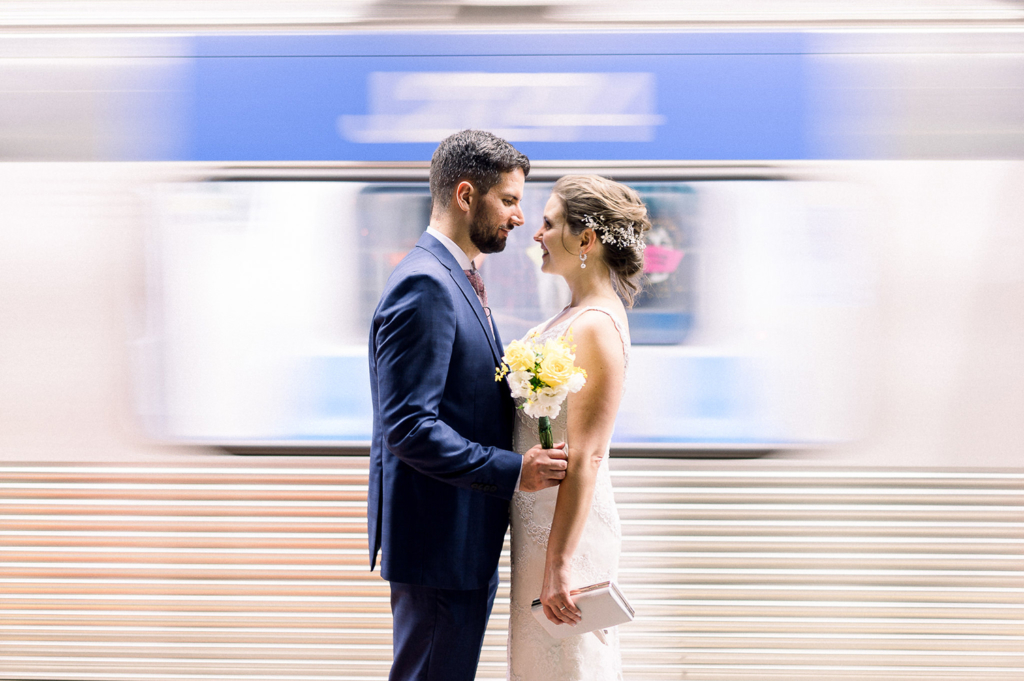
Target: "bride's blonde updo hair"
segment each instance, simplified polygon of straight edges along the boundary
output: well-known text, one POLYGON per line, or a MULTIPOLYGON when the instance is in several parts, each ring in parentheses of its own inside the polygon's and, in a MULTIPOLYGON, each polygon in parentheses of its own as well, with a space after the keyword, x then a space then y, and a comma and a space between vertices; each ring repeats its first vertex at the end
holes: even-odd
POLYGON ((636 296, 642 288, 644 235, 651 226, 646 207, 635 190, 625 185, 597 175, 567 175, 557 180, 552 192, 561 199, 570 233, 577 235, 592 227, 603 245, 603 259, 611 273, 613 285, 627 307, 631 307, 636 296))

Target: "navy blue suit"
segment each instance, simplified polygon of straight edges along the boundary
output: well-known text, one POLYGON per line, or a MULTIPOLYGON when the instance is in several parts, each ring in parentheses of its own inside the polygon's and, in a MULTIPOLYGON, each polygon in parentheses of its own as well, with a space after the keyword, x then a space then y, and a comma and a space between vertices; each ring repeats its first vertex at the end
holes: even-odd
POLYGON ((390 276, 372 320, 369 345, 370 378, 374 418, 368 498, 368 529, 371 570, 381 550, 381 575, 391 582, 395 633, 395 658, 391 679, 473 679, 497 580, 497 565, 509 519, 508 504, 521 471, 522 457, 511 451, 514 405, 506 384, 493 378, 502 353, 500 339, 491 334, 486 315, 464 272, 449 251, 434 237, 426 233, 390 276), (471 645, 455 645, 473 638, 471 645))

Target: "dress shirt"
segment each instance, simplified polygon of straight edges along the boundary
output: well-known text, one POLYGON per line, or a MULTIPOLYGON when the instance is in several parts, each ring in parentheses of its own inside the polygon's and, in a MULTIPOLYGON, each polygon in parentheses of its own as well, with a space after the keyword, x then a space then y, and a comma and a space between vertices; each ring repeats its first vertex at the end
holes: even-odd
POLYGON ((466 253, 452 240, 448 237, 432 227, 428 226, 426 232, 438 240, 453 256, 459 264, 460 268, 464 270, 473 269, 473 263, 466 253))

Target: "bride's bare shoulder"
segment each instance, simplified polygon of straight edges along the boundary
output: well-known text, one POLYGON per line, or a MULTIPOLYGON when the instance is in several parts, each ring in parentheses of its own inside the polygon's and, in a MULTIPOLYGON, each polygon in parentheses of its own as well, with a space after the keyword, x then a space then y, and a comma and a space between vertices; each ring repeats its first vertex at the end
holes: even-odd
POLYGON ((573 341, 577 346, 577 354, 581 348, 584 353, 607 357, 609 359, 622 357, 624 353, 622 334, 619 329, 626 328, 625 313, 621 312, 621 319, 615 310, 602 308, 587 310, 580 314, 570 325, 573 341))

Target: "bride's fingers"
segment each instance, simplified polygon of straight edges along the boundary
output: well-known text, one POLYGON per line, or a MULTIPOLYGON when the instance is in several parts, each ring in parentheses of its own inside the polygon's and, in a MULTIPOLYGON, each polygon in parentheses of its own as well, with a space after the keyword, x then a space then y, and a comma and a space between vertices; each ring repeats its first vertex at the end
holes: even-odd
POLYGON ((566 607, 567 606, 557 606, 555 611, 560 623, 571 625, 575 623, 571 616, 566 607))
POLYGON ((566 595, 565 598, 565 609, 562 613, 570 618, 571 623, 575 624, 581 621, 582 617, 581 618, 582 613, 575 605, 570 596, 566 595))
POLYGON ((580 611, 576 608, 568 594, 562 594, 553 598, 549 604, 545 605, 545 613, 550 609, 552 615, 554 615, 554 620, 549 614, 549 619, 554 622, 574 625, 582 620, 580 611))
POLYGON ((548 605, 543 606, 546 617, 552 622, 556 624, 562 624, 566 623, 560 616, 560 611, 555 607, 548 605))
POLYGON ((553 601, 552 604, 543 604, 545 614, 549 620, 556 624, 563 624, 574 625, 578 620, 578 618, 574 618, 568 607, 564 605, 560 605, 553 601))

